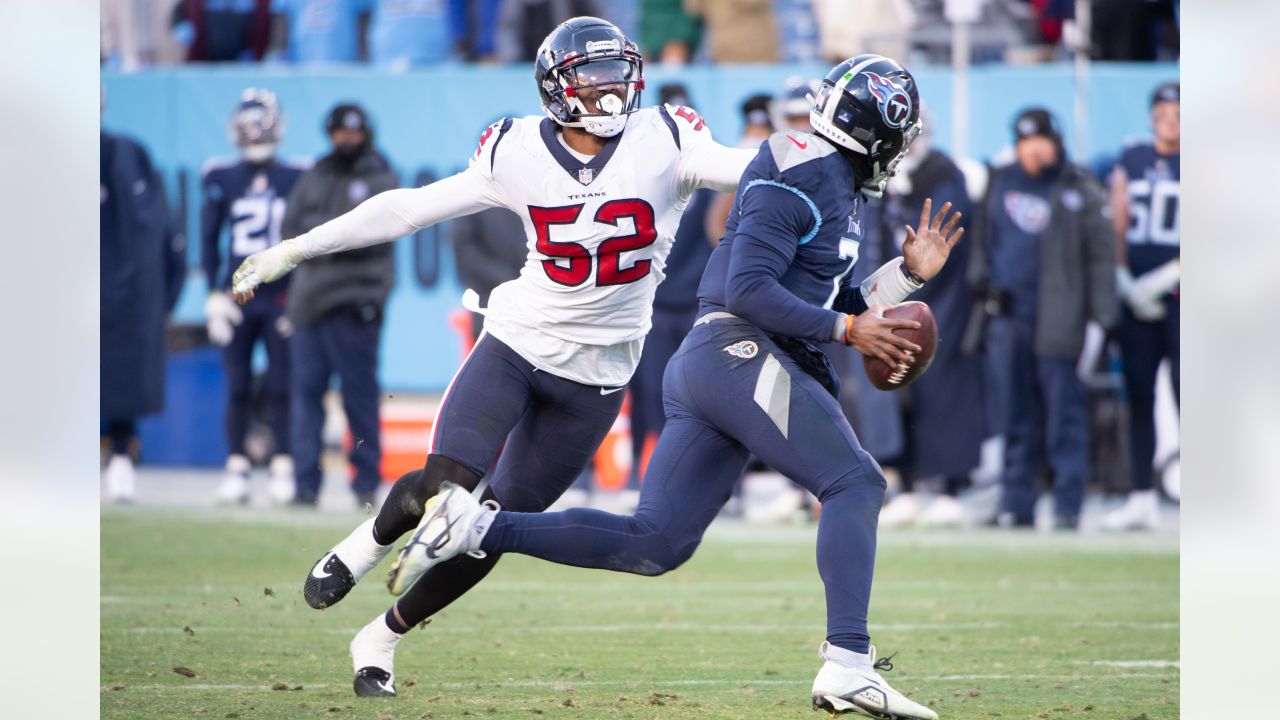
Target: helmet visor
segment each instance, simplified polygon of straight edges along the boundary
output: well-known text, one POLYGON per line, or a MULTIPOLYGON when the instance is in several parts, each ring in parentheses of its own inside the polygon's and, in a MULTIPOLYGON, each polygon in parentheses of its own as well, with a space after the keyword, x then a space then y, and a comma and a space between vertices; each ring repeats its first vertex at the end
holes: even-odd
POLYGON ((635 63, 625 60, 599 60, 584 63, 572 68, 573 84, 579 87, 633 82, 639 78, 635 63))

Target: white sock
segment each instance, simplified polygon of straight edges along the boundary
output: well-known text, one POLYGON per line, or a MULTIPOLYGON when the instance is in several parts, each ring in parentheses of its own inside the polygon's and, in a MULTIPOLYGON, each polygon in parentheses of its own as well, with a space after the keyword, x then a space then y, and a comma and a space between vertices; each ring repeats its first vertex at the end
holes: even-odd
POLYGON ((390 549, 391 545, 378 545, 373 536, 373 526, 376 518, 371 518, 365 521, 335 547, 333 551, 352 572, 356 579, 360 579, 370 563, 376 564, 390 549))
POLYGON ((478 551, 485 536, 489 530, 498 511, 496 503, 489 501, 484 505, 472 524, 462 550, 463 553, 478 551))
POLYGON ((870 669, 872 665, 871 654, 857 653, 853 651, 824 642, 821 655, 823 659, 835 662, 843 666, 858 669, 870 669))

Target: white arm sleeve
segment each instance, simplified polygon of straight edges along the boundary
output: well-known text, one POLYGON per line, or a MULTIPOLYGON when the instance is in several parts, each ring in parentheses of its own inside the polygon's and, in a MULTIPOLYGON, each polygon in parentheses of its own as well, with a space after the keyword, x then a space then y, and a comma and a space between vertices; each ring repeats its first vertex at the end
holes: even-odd
POLYGON ((473 167, 420 188, 389 190, 373 196, 350 211, 299 236, 294 240, 306 259, 331 253, 360 248, 394 240, 441 221, 477 212, 486 208, 504 206, 504 196, 496 183, 479 172, 473 167))
POLYGON ((909 294, 923 287, 908 279, 902 270, 903 258, 899 256, 887 262, 865 279, 859 287, 864 300, 868 307, 879 305, 896 305, 904 301, 909 294))
POLYGON ((678 181, 686 196, 699 188, 708 188, 723 192, 736 192, 742 174, 757 153, 757 150, 726 147, 709 139, 695 145, 682 155, 677 168, 678 181))

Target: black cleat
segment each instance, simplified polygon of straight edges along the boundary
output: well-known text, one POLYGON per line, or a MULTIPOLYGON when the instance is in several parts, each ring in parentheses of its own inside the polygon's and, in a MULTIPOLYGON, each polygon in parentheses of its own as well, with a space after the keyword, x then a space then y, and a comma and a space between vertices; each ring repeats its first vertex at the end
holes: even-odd
POLYGON ((382 669, 374 666, 367 666, 357 671, 353 682, 353 688, 356 695, 362 697, 396 697, 393 675, 382 669))
POLYGON ((334 552, 330 552, 317 561, 304 582, 304 598, 311 607, 317 609, 324 609, 341 601, 356 584, 353 574, 344 562, 334 552))

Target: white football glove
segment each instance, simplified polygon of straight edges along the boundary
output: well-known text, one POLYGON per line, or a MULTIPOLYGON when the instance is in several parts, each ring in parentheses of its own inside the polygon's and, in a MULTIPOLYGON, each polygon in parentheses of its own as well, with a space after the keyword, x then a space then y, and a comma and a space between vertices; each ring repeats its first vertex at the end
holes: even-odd
POLYGON ((204 305, 204 312, 206 316, 207 333, 210 341, 219 346, 227 346, 232 340, 235 326, 239 325, 243 320, 243 314, 232 299, 223 291, 213 291, 207 298, 204 305))
POLYGON ((233 276, 232 289, 237 301, 242 302, 252 298, 254 290, 260 285, 277 280, 296 268, 299 263, 306 259, 304 253, 295 240, 291 239, 282 242, 263 251, 249 255, 235 272, 233 276))
POLYGON ((1165 308, 1158 296, 1154 298, 1150 297, 1148 291, 1137 292, 1137 283, 1128 268, 1117 266, 1116 273, 1117 290, 1121 299, 1125 301, 1137 319, 1147 322, 1153 322, 1163 319, 1166 313, 1165 308))

